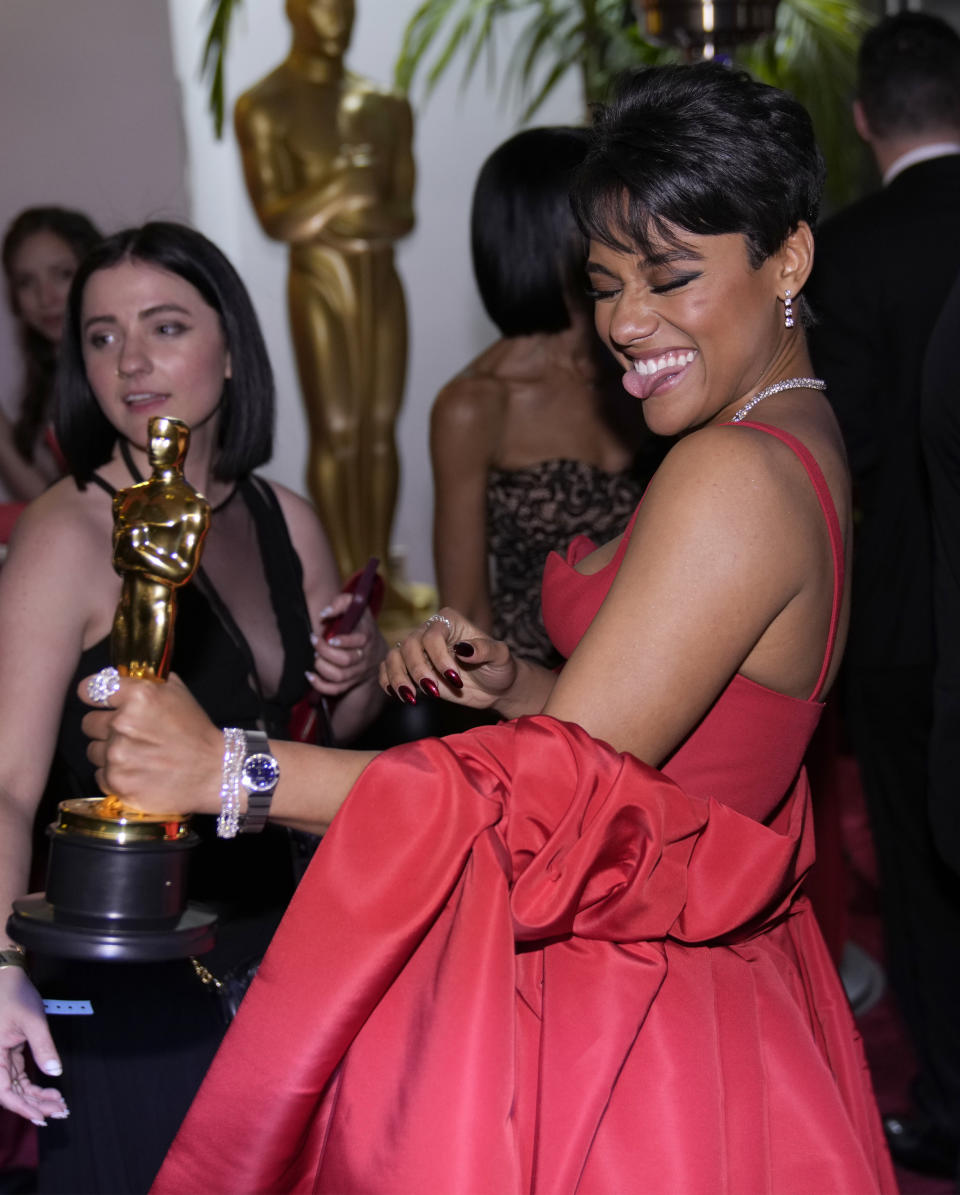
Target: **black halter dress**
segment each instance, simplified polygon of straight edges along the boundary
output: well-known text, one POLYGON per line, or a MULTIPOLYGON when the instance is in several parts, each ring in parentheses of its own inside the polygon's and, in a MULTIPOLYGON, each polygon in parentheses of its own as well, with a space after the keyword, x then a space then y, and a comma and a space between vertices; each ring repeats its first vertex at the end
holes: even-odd
MULTIPOLYGON (((65 1068, 61 1086, 72 1115, 40 1131, 39 1192, 146 1192, 226 1028, 221 1004, 212 985, 204 985, 191 962, 85 964, 37 958, 33 973, 43 996, 92 1002, 93 1016, 51 1017, 51 1029, 65 1068)), ((309 617, 303 593, 302 570, 275 494, 267 484, 254 477, 243 479, 214 515, 199 574, 180 591, 172 666, 217 725, 265 729, 272 737, 284 737, 291 710, 308 689, 303 672, 312 667, 309 617)), ((217 945, 199 961, 218 979, 239 972, 263 953, 293 891, 297 866, 296 849, 285 829, 268 825, 262 834, 218 840, 213 817, 195 817, 193 825, 202 838, 190 864, 190 898, 213 905, 220 914, 217 945)), ((78 681, 110 663, 107 637, 83 652, 66 698, 50 785, 39 824, 51 821, 56 800, 97 793, 79 721, 87 709, 74 694, 78 681)), ((93 479, 111 494, 106 482, 93 479)))

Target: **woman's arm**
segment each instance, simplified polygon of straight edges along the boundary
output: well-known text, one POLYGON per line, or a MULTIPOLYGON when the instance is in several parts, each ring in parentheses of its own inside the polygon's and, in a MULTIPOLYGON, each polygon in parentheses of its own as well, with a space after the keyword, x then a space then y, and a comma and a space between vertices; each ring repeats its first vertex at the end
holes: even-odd
POLYGON ((685 438, 671 451, 645 494, 629 545, 606 600, 560 675, 543 712, 582 726, 592 735, 657 766, 680 745, 738 670, 760 683, 799 698, 809 698, 819 674, 829 625, 833 588, 833 562, 825 520, 809 478, 793 452, 770 435, 744 428, 706 428, 685 438))
POLYGON ((377 682, 378 667, 386 652, 386 645, 371 615, 367 611, 354 631, 328 642, 323 637, 324 622, 349 606, 350 597, 340 594, 340 579, 329 542, 313 507, 302 498, 276 483, 270 483, 280 503, 293 544, 302 564, 304 593, 314 635, 315 660, 313 673, 307 676, 313 688, 324 696, 336 699, 331 715, 332 729, 339 740, 348 742, 365 728, 382 707, 383 695, 377 682))
MULTIPOLYGON (((174 674, 162 685, 122 678, 109 710, 93 709, 83 720, 83 731, 92 739, 87 750, 100 786, 134 807, 148 812, 219 813, 224 749, 222 730, 214 726, 180 679, 174 674), (171 766, 171 743, 177 742, 176 762, 171 766)), ((269 748, 280 764, 280 778, 270 810, 271 820, 316 833, 324 833, 362 771, 377 753, 314 747, 306 744, 272 741, 269 748)), ((77 692, 87 703, 86 681, 82 681, 77 692)), ((245 812, 245 796, 241 795, 241 812, 245 812)))
POLYGON ((489 469, 493 461, 506 397, 502 386, 491 378, 458 378, 448 383, 438 395, 431 411, 430 447, 434 485, 434 516, 433 539, 434 561, 441 605, 454 607, 481 631, 489 634, 493 627, 486 529, 486 497, 489 469))
POLYGON ((51 466, 44 467, 42 452, 38 452, 37 459, 30 463, 21 457, 14 444, 12 426, 7 416, 0 411, 0 477, 13 498, 19 501, 30 501, 42 494, 58 476, 51 466))
MULTIPOLYGON (((99 552, 81 517, 47 495, 24 512, 12 538, 8 557, 0 572, 0 903, 4 924, 12 901, 27 892, 33 821, 54 752, 64 698, 83 645, 84 633, 101 593, 94 573, 100 568, 114 598, 119 584, 109 569, 109 536, 102 534, 99 552)), ((24 1085, 24 1045, 28 1045, 40 1069, 49 1074, 60 1074, 60 1065, 35 989, 17 968, 2 968, 0 980, 0 1105, 32 1120, 65 1114, 60 1093, 24 1085), (14 1080, 27 1095, 18 1094, 14 1080)), ((0 935, 0 946, 10 945, 4 930, 0 935)))
MULTIPOLYGON (((671 451, 644 497, 627 550, 608 595, 573 655, 558 675, 513 659, 505 645, 478 634, 450 607, 387 654, 380 681, 399 693, 401 686, 418 687, 478 708, 494 708, 506 717, 542 712, 584 726, 591 734, 656 766, 676 748, 738 670, 775 689, 800 697, 809 697, 818 676, 829 623, 833 581, 833 562, 823 515, 807 474, 792 451, 769 435, 743 428, 709 428, 688 437, 671 451), (448 670, 458 673, 452 692, 448 670)), ((600 568, 613 554, 614 544, 598 549, 593 562, 600 568)))

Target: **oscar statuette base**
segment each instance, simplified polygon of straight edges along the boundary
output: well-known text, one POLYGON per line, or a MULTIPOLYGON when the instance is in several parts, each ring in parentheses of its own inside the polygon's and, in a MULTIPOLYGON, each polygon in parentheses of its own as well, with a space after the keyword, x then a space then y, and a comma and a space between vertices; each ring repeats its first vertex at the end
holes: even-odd
POLYGON ((46 891, 15 900, 8 933, 28 950, 65 958, 128 961, 160 961, 204 953, 214 945, 216 914, 186 902, 189 853, 199 840, 183 815, 151 816, 106 811, 100 798, 62 801, 57 820, 47 828, 50 845, 46 891))

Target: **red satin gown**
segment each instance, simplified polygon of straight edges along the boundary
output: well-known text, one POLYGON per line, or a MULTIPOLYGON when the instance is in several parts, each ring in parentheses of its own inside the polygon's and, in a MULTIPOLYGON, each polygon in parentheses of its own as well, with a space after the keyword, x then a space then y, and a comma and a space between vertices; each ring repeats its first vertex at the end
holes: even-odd
MULTIPOLYGON (((350 1192, 432 1195, 625 1195, 862 1195, 897 1192, 858 1035, 801 883, 814 855, 809 793, 801 758, 821 712, 817 699, 795 700, 735 676, 716 704, 660 772, 548 716, 533 717, 389 750, 367 767, 318 851, 152 1190, 156 1193, 350 1192)), ((624 550, 600 573, 582 577, 573 566, 593 545, 582 539, 547 563, 544 612, 555 645, 569 655, 604 598, 624 550)), ((821 682, 834 642, 842 583, 842 550, 836 516, 820 471, 799 442, 766 427, 800 455, 820 496, 834 549, 837 588, 821 682)))

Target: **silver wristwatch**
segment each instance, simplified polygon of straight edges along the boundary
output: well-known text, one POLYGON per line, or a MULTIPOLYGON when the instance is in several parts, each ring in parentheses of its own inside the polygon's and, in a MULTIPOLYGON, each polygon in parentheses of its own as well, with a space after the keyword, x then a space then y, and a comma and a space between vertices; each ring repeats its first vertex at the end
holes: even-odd
POLYGON ((280 773, 279 764, 269 750, 268 736, 263 731, 247 730, 245 734, 245 753, 240 775, 240 783, 247 793, 247 810, 240 820, 239 829, 240 833, 258 833, 262 831, 267 820, 280 773))

